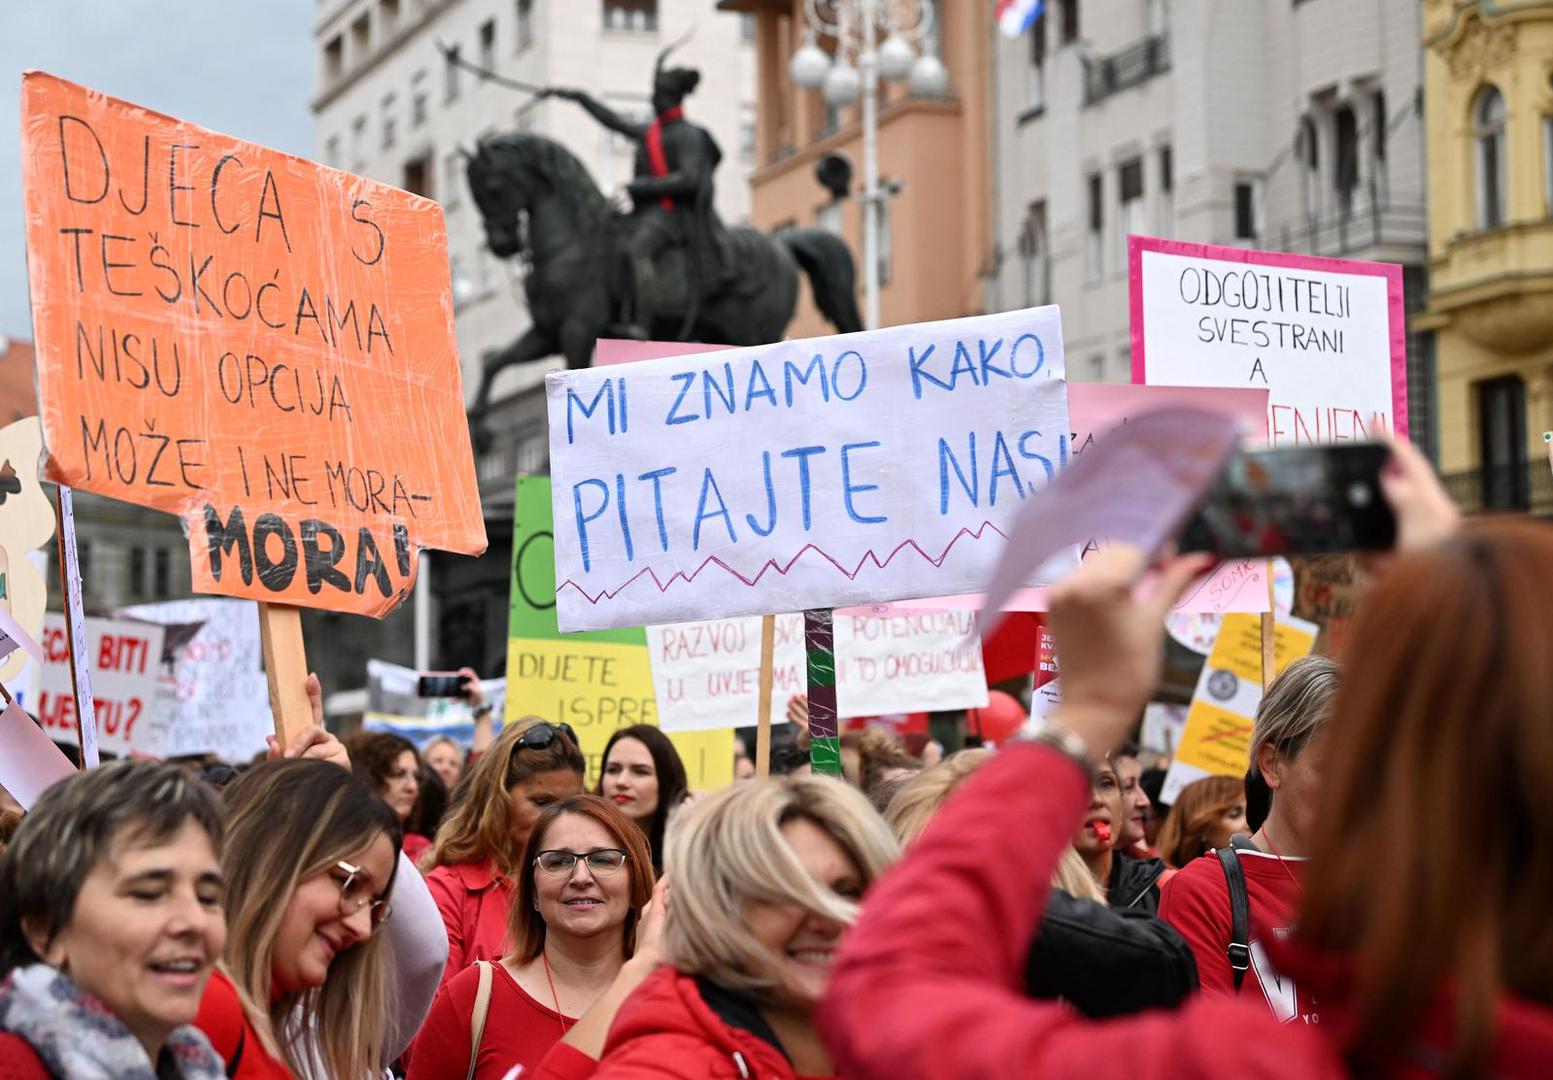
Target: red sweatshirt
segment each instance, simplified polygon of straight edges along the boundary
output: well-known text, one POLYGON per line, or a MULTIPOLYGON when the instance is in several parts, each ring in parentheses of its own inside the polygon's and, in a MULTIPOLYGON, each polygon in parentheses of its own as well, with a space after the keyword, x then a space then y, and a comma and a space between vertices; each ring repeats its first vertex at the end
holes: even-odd
MULTIPOLYGON (((1082 769, 1048 746, 1021 744, 1002 751, 958 789, 902 862, 871 888, 860 922, 847 936, 818 1021, 841 1076, 858 1079, 1110 1076, 1123 1067, 1131 1080, 1186 1076, 1206 1078, 1283 1077, 1311 1080, 1348 1075, 1331 1036, 1342 1030, 1342 994, 1321 989, 1323 1024, 1280 1025, 1258 1001, 1201 997, 1175 1013, 1152 1013, 1116 1021, 1089 1021, 1057 1002, 1028 1000, 1020 991, 1024 967, 1055 865, 1090 801, 1090 782, 1082 769), (1009 859, 1012 843, 1021 857, 1009 859)), ((1553 1052, 1553 1012, 1507 998, 1502 1003, 1493 1072, 1504 1077, 1542 1076, 1553 1052)), ((1437 1008, 1421 1018, 1418 1046, 1399 1049, 1403 1077, 1429 1077, 1429 1049, 1450 1038, 1449 1011, 1437 1008)))
POLYGON ((452 978, 477 960, 498 961, 504 955, 508 909, 514 894, 513 886, 488 862, 439 866, 425 874, 425 881, 443 918, 448 938, 448 956, 440 988, 445 988, 452 978))
MULTIPOLYGON (((1275 970, 1268 956, 1266 942, 1288 937, 1302 892, 1298 879, 1304 860, 1284 858, 1256 851, 1242 850, 1238 854, 1246 885, 1249 912, 1251 965, 1243 978, 1241 992, 1262 998, 1279 1021, 1319 1022, 1315 1001, 1307 994, 1301 994, 1293 979, 1275 970)), ((1210 854, 1193 861, 1174 875, 1162 891, 1159 915, 1179 931, 1194 953, 1204 994, 1234 995, 1234 979, 1226 951, 1231 939, 1232 917, 1227 883, 1219 858, 1210 854)))

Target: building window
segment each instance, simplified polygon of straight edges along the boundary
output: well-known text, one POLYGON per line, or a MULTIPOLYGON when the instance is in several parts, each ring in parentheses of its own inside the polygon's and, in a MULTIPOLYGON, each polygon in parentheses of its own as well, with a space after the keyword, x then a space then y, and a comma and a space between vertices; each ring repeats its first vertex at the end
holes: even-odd
POLYGON ((154 591, 157 599, 167 599, 171 594, 171 559, 169 550, 165 548, 157 548, 154 554, 154 591))
POLYGON ((494 19, 488 19, 479 28, 479 57, 480 65, 486 72, 493 72, 496 67, 496 28, 494 19))
POLYGON ((757 37, 757 16, 749 12, 740 12, 739 17, 739 35, 741 44, 755 44, 757 37))
POLYGON ((421 69, 414 74, 411 81, 411 119, 412 127, 419 127, 427 121, 428 113, 427 71, 421 69))
POLYGON ((1079 5, 1078 0, 1059 0, 1058 6, 1060 17, 1060 41, 1062 45, 1070 45, 1078 41, 1080 37, 1079 16, 1079 5))
POLYGON ((1146 21, 1148 36, 1155 39, 1163 37, 1168 33, 1168 19, 1167 0, 1146 0, 1146 21))
POLYGON ((1047 210, 1044 200, 1030 204, 1020 235, 1018 247, 1023 273, 1023 302, 1026 307, 1044 306, 1051 302, 1050 283, 1050 249, 1047 233, 1047 210))
POLYGON ((1105 382, 1105 359, 1103 354, 1097 353, 1089 357, 1087 363, 1086 381, 1093 382, 1105 382))
POLYGON ((408 192, 426 197, 432 197, 430 154, 423 154, 405 163, 401 187, 408 192))
POLYGON ((1128 234, 1142 234, 1145 230, 1145 209, 1142 159, 1135 159, 1121 165, 1118 171, 1119 214, 1117 235, 1119 250, 1117 265, 1118 272, 1124 271, 1127 265, 1126 250, 1128 234))
POLYGON ((360 64, 369 56, 371 49, 371 27, 370 12, 364 12, 352 23, 351 32, 352 64, 360 64))
POLYGON ((1316 126, 1313 120, 1307 116, 1301 123, 1298 147, 1303 177, 1304 207, 1307 219, 1313 226, 1320 214, 1320 202, 1319 144, 1316 126))
POLYGON ((1262 234, 1262 213, 1261 182, 1256 179, 1241 179, 1235 181, 1233 191, 1234 239, 1249 241, 1254 245, 1258 243, 1262 234))
POLYGON ((1044 110, 1045 98, 1046 28, 1046 20, 1044 11, 1037 18, 1029 32, 1030 40, 1029 66, 1027 72, 1027 108, 1035 113, 1044 110))
POLYGON ((129 590, 132 598, 139 599, 145 595, 146 587, 146 553, 144 549, 138 546, 131 549, 130 558, 129 590))
POLYGON ((1171 147, 1165 146, 1158 151, 1159 177, 1159 192, 1157 204, 1157 220, 1156 225, 1159 235, 1166 237, 1173 236, 1175 228, 1173 192, 1173 156, 1171 147))
POLYGON ((397 30, 399 25, 400 9, 400 0, 381 0, 380 11, 380 24, 385 37, 391 37, 397 30))
POLYGON ((451 209, 459 205, 464 185, 464 160, 461 152, 455 151, 448 154, 444 161, 444 182, 442 202, 445 209, 451 209))
POLYGON ((1333 113, 1335 148, 1334 191, 1337 211, 1341 219, 1346 220, 1352 216, 1354 209, 1354 200, 1359 184, 1359 142, 1357 118, 1351 105, 1343 105, 1333 113))
POLYGON ((1528 473, 1526 457, 1526 408, 1524 383, 1516 375, 1479 382, 1478 389, 1482 504, 1485 510, 1503 510, 1526 509, 1528 505, 1528 473))
POLYGON ((605 29, 624 31, 656 32, 658 23, 658 7, 657 0, 603 0, 603 20, 605 29))
POLYGON ((1374 94, 1372 104, 1374 131, 1372 140, 1371 181, 1372 200, 1376 209, 1384 208, 1389 203, 1389 181, 1387 163, 1388 118, 1384 91, 1377 90, 1374 94))
POLYGON ((533 0, 516 0, 515 47, 515 51, 522 52, 532 45, 534 36, 533 15, 533 0))
POLYGON ((752 110, 746 108, 741 114, 739 130, 739 153, 741 160, 750 165, 755 161, 757 144, 757 121, 756 116, 752 110))
POLYGON ((366 135, 368 121, 366 115, 359 115, 353 120, 351 135, 352 171, 358 173, 365 170, 365 157, 366 135))
POLYGON ((1494 86, 1486 86, 1479 92, 1473 109, 1477 201, 1477 223, 1479 228, 1494 228, 1504 223, 1507 206, 1507 170, 1505 134, 1505 105, 1501 94, 1494 86))
POLYGON ((382 104, 382 150, 391 150, 395 146, 397 139, 397 119, 395 115, 396 101, 395 95, 389 94, 384 97, 382 104))
POLYGON ((340 159, 341 141, 339 135, 332 135, 325 141, 325 160, 328 165, 336 168, 340 167, 340 159))
POLYGON ((1103 182, 1101 174, 1095 173, 1089 176, 1087 182, 1088 216, 1087 223, 1086 280, 1091 284, 1099 282, 1103 275, 1103 247, 1104 239, 1103 182))
POLYGON ((460 46, 454 44, 445 55, 444 68, 444 103, 450 103, 458 99, 460 88, 460 46))
POLYGON ((340 35, 336 35, 326 43, 324 50, 324 72, 327 81, 332 83, 343 76, 345 68, 343 39, 340 35))

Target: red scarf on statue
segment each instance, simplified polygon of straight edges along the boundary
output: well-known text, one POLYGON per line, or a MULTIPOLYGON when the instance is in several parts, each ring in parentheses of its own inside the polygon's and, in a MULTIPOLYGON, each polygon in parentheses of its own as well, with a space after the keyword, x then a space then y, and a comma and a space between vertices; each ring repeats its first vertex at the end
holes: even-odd
MULTIPOLYGON (((683 107, 675 106, 655 117, 648 126, 645 137, 645 141, 650 171, 654 177, 666 176, 669 170, 663 144, 662 129, 665 123, 681 120, 683 116, 683 107)), ((661 197, 660 204, 665 210, 672 211, 674 207, 673 200, 667 197, 661 197)))

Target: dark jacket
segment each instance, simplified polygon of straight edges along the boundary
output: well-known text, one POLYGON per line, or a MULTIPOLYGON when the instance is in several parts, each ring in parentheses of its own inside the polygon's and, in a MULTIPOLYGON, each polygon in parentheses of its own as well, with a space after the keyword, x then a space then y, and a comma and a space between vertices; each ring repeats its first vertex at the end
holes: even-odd
POLYGON ((1127 1015, 1153 1008, 1176 1006, 1199 987, 1194 955, 1181 935, 1171 925, 1137 908, 1117 910, 1052 889, 1026 967, 1026 987, 1032 998, 1065 1000, 1086 1016, 1097 1018, 1127 1015))
POLYGON ((1158 882, 1165 870, 1165 864, 1161 858, 1137 859, 1113 851, 1112 866, 1107 897, 1111 909, 1134 909, 1152 915, 1157 914, 1160 894, 1158 882))

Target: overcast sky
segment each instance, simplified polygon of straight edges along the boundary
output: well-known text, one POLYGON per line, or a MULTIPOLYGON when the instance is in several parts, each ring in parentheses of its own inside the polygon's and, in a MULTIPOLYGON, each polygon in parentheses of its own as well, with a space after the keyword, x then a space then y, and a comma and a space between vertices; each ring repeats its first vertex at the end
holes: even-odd
POLYGON ((212 129, 303 156, 312 156, 312 116, 308 105, 313 91, 312 28, 315 0, 0 0, 0 239, 0 333, 30 341, 33 336, 27 298, 24 227, 19 158, 20 79, 25 69, 40 69, 212 129))

